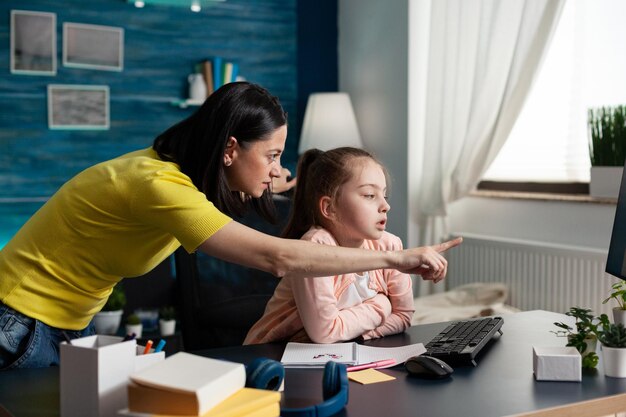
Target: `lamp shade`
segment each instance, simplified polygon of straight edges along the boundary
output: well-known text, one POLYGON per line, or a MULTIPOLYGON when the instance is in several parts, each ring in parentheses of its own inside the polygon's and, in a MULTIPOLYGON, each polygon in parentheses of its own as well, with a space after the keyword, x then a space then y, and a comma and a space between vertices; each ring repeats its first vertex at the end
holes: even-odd
POLYGON ((331 93, 314 93, 309 96, 305 113, 298 151, 300 155, 310 149, 316 148, 323 151, 342 146, 363 147, 349 95, 342 92, 333 92, 331 93))

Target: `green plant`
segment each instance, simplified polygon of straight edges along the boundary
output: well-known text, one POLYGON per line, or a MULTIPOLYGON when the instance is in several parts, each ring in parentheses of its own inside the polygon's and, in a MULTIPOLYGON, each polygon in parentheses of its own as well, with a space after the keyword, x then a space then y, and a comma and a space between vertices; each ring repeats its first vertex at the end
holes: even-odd
POLYGON ((176 312, 174 307, 172 306, 165 306, 160 309, 159 314, 160 319, 165 320, 174 320, 176 316, 176 312))
POLYGON ((596 108, 588 110, 588 127, 590 159, 592 166, 623 166, 626 155, 626 104, 621 106, 596 108))
POLYGON ((620 309, 626 310, 626 281, 621 281, 612 285, 612 293, 601 303, 606 304, 610 299, 615 299, 618 304, 620 309))
POLYGON ((582 368, 596 368, 599 359, 596 353, 592 351, 587 352, 588 342, 592 339, 596 338, 597 327, 596 320, 590 309, 585 309, 578 307, 572 307, 565 314, 576 319, 575 324, 575 329, 563 322, 555 322, 554 324, 562 330, 550 331, 558 336, 567 336, 568 340, 567 346, 575 347, 582 354, 582 368))
POLYGON ((599 318, 600 325, 598 327, 596 333, 598 339, 604 346, 614 348, 626 348, 626 329, 622 323, 611 323, 606 314, 602 314, 599 318))
POLYGON ((128 316, 126 320, 126 323, 130 325, 137 325, 141 324, 141 320, 139 316, 138 315, 133 313, 128 316))
POLYGON ((122 285, 119 283, 114 286, 110 295, 107 301, 101 311, 114 311, 123 309, 126 304, 126 296, 122 285))

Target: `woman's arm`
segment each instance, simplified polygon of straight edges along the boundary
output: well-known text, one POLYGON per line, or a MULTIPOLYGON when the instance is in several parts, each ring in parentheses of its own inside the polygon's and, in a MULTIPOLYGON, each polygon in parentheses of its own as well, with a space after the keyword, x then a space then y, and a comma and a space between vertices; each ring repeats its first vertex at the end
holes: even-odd
POLYGON ((259 232, 232 220, 200 245, 199 249, 208 254, 227 261, 262 270, 280 277, 306 277, 329 276, 352 272, 388 268, 421 275, 426 279, 437 281, 445 277, 447 270, 447 262, 441 253, 460 244, 463 239, 459 238, 436 245, 396 251, 378 251, 330 246, 299 240, 279 238, 259 232))

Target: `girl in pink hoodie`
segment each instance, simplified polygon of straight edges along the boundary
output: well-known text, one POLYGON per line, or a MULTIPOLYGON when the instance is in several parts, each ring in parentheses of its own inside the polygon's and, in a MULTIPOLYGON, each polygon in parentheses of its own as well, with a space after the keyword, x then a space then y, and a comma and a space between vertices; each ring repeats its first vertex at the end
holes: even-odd
MULTIPOLYGON (((409 327, 414 310, 412 288, 410 276, 393 269, 380 269, 332 276, 300 279, 284 278, 280 281, 261 318, 249 331, 243 344, 264 343, 278 341, 312 341, 318 343, 332 343, 358 338, 369 339, 402 332, 409 327)), ((389 206, 387 199, 387 171, 370 153, 360 149, 345 147, 326 151, 310 150, 303 155, 298 167, 298 181, 289 222, 283 235, 289 238, 299 238, 326 245, 360 248, 382 251, 402 250, 402 243, 399 238, 385 231, 389 206)))

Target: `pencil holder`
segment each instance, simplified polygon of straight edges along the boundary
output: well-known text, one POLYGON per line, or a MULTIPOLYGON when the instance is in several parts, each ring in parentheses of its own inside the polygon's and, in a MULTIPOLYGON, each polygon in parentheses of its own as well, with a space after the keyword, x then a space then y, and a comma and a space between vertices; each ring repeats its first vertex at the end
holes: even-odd
POLYGON ((122 337, 98 335, 72 340, 71 344, 63 342, 60 347, 60 401, 61 417, 82 417, 86 416, 103 417, 112 417, 117 415, 118 410, 126 408, 128 403, 127 388, 130 374, 164 359, 164 352, 143 355, 143 347, 137 346, 136 340, 122 341, 122 337))

